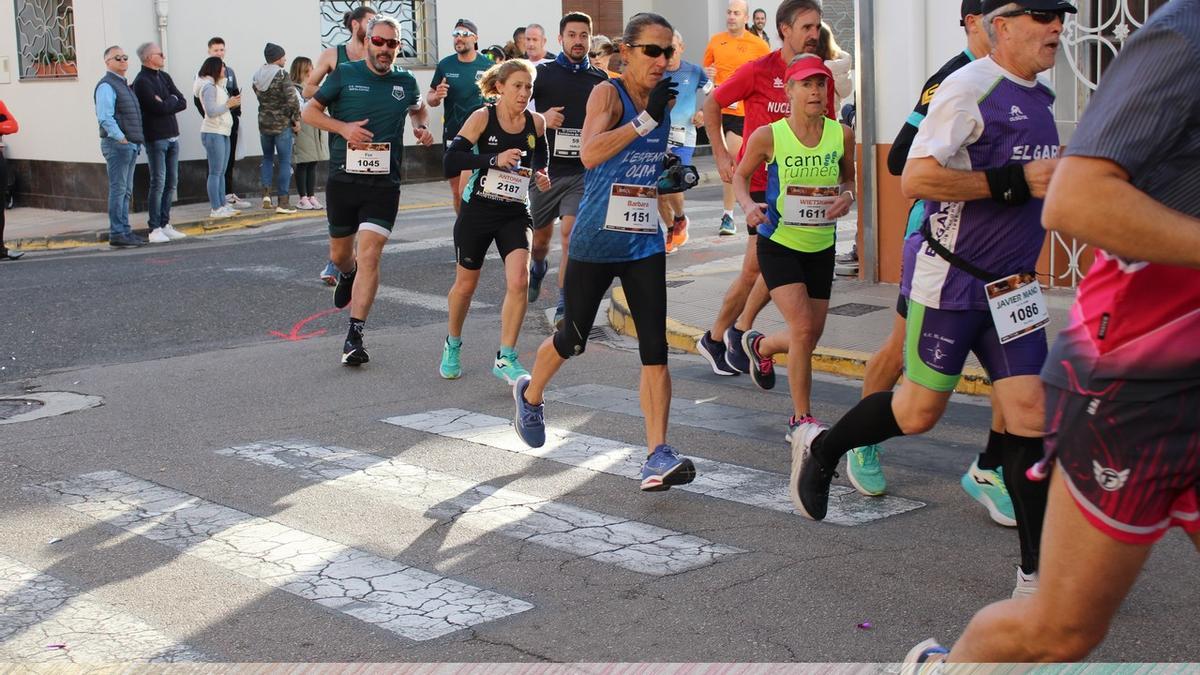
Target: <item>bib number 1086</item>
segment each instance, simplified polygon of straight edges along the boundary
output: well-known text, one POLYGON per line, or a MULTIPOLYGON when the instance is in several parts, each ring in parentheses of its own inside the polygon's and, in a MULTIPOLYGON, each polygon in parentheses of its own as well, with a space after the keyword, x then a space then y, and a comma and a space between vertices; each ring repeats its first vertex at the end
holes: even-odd
POLYGON ((1035 304, 1031 305, 1017 307, 1015 311, 1009 313, 1011 321, 1015 323, 1027 321, 1034 319, 1040 316, 1040 309, 1038 305, 1035 304))

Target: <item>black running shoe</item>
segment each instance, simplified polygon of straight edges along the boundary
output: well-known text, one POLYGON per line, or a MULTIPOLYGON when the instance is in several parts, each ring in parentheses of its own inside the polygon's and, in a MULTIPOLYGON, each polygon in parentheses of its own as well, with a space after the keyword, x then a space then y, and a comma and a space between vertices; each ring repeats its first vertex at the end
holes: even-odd
POLYGON ((771 390, 775 384, 774 364, 772 356, 765 356, 760 353, 760 346, 765 337, 760 331, 750 330, 742 335, 742 343, 743 349, 749 359, 750 373, 752 381, 762 390, 771 390))
POLYGON ((357 337, 348 337, 344 344, 342 363, 347 366, 358 366, 368 363, 370 359, 365 349, 361 336, 357 337))
POLYGON ((818 521, 823 520, 826 516, 832 479, 837 476, 835 468, 824 467, 818 457, 826 430, 817 424, 805 425, 794 433, 792 443, 792 461, 789 485, 789 495, 793 504, 804 517, 818 521))
POLYGON ((334 306, 339 309, 343 308, 350 304, 352 297, 352 292, 357 270, 348 273, 339 273, 334 295, 334 306))

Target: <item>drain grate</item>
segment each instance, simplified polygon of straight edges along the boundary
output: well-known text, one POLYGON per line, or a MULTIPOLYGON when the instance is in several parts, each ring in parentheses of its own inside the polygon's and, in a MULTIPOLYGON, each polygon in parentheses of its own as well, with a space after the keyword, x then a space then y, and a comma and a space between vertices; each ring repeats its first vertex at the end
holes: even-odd
POLYGON ((44 406, 44 402, 30 399, 10 398, 8 399, 0 399, 0 420, 10 419, 16 416, 31 412, 44 406))
POLYGON ((828 313, 833 315, 853 317, 862 316, 880 310, 886 309, 886 307, 877 305, 861 303, 846 303, 829 309, 828 313))

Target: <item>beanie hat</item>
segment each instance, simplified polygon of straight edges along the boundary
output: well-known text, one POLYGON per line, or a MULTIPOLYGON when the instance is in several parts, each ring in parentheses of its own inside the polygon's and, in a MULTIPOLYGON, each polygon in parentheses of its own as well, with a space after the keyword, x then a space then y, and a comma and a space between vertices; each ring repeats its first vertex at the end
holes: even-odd
POLYGON ((267 63, 273 63, 281 58, 285 55, 285 50, 280 46, 276 44, 268 42, 264 49, 264 56, 267 63))

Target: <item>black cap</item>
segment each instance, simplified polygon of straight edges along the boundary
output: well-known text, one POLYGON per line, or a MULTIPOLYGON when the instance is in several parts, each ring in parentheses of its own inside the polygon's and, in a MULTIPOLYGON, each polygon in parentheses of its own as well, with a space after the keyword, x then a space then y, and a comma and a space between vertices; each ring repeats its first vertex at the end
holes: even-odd
POLYGON ((960 9, 960 17, 963 18, 970 15, 977 15, 983 13, 982 6, 982 0, 963 0, 960 9))
POLYGON ((460 26, 465 27, 477 36, 478 36, 479 32, 476 24, 468 19, 458 19, 455 25, 456 28, 460 26))
POLYGON ((982 0, 982 13, 987 14, 1009 4, 1016 4, 1025 9, 1048 11, 1062 11, 1068 13, 1077 13, 1077 8, 1068 0, 982 0))
POLYGON ((264 57, 267 63, 273 63, 285 55, 285 50, 280 46, 276 44, 268 42, 264 49, 264 57))

